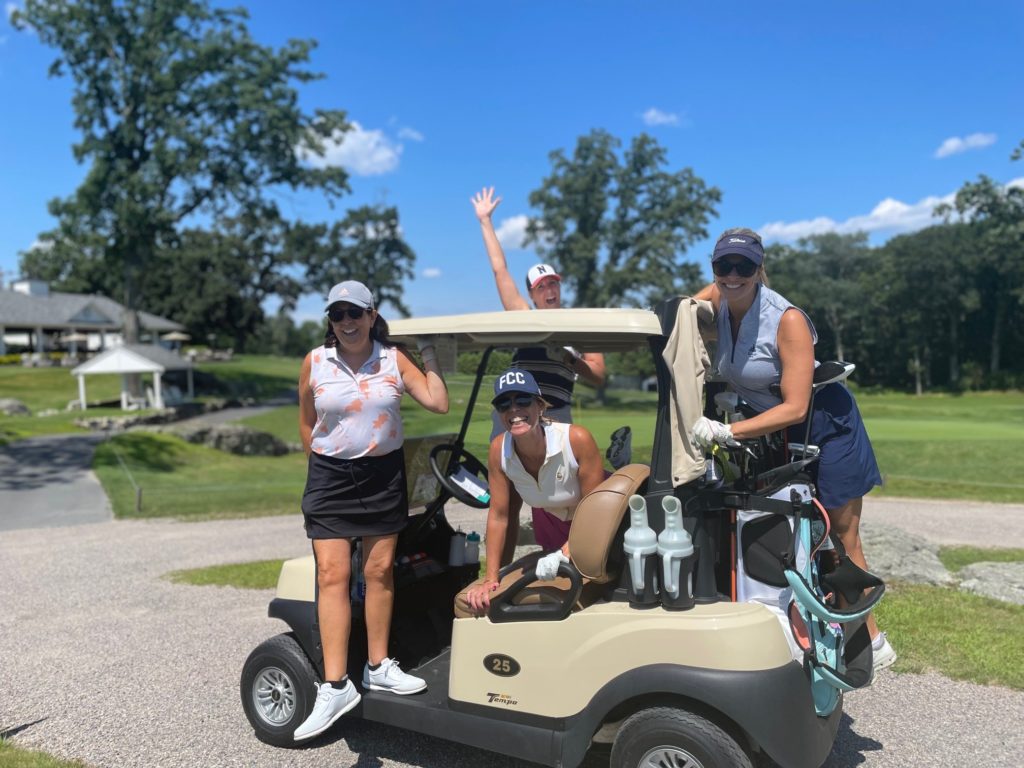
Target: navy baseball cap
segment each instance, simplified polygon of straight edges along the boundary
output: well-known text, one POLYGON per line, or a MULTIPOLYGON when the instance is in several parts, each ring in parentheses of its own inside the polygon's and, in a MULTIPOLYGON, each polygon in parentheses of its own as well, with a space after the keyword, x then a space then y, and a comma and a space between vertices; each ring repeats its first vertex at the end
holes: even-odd
POLYGON ((507 370, 496 378, 494 385, 494 397, 491 402, 493 404, 507 394, 512 393, 522 393, 541 398, 541 392, 535 379, 529 371, 514 368, 507 370))
POLYGON ((736 254, 748 259, 756 265, 762 265, 764 258, 764 251, 762 245, 754 238, 748 235, 738 234, 728 234, 722 236, 715 245, 712 262, 716 261, 727 255, 736 254))

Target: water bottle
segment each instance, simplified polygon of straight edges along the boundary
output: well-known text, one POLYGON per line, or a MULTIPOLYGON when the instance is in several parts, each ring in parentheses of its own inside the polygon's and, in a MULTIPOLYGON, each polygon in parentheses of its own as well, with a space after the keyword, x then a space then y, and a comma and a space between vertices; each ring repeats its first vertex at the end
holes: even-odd
POLYGON ((351 602, 354 604, 363 604, 366 592, 364 572, 363 571, 362 542, 360 538, 352 549, 350 582, 351 580, 351 602))
POLYGON ((629 580, 628 599, 632 606, 649 606, 658 604, 658 580, 657 537, 648 524, 646 504, 642 496, 634 495, 629 498, 630 516, 630 526, 626 531, 624 537, 624 548, 629 568, 629 580))
POLYGON ((657 551, 662 567, 662 578, 661 601, 665 608, 678 610, 692 608, 694 604, 692 593, 692 568, 694 561, 694 549, 691 538, 683 526, 679 499, 673 496, 665 496, 662 500, 665 525, 664 529, 658 536, 657 551))
POLYGON ((480 537, 478 533, 473 530, 466 538, 466 543, 464 560, 467 565, 475 564, 479 563, 479 555, 480 537))
POLYGON ((467 539, 466 534, 459 529, 451 536, 448 562, 449 566, 455 567, 465 565, 465 560, 467 539))

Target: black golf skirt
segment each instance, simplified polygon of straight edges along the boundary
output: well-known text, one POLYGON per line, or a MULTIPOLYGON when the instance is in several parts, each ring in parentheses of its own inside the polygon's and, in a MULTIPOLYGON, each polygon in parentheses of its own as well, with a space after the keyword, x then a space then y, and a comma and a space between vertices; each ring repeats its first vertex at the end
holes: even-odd
POLYGON ((400 532, 405 526, 408 513, 408 498, 403 449, 399 449, 383 456, 361 458, 349 460, 311 453, 308 462, 307 481, 302 501, 302 507, 307 535, 311 539, 353 538, 367 536, 382 536, 400 532))

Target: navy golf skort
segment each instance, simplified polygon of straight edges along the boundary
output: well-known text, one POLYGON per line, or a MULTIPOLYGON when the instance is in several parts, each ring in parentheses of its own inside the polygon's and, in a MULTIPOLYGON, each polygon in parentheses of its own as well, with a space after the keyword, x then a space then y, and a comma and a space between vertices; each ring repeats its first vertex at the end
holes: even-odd
MULTIPOLYGON (((865 495, 875 486, 883 483, 871 444, 852 393, 841 383, 836 382, 828 385, 815 394, 809 442, 821 449, 819 460, 811 466, 818 491, 818 498, 826 509, 835 509, 852 500, 865 495)), ((806 421, 788 428, 789 441, 801 442, 805 440, 806 421)))

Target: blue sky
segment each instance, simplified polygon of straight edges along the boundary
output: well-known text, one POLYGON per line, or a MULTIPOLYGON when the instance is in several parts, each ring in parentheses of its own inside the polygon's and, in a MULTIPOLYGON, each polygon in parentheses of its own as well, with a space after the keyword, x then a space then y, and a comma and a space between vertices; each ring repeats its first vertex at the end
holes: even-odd
MULTIPOLYGON (((602 127, 625 141, 646 130, 667 148, 671 169, 688 166, 724 193, 712 234, 730 226, 752 226, 772 240, 790 240, 816 231, 867 229, 874 243, 929 224, 931 207, 982 172, 1005 184, 1024 177, 1024 161, 1012 163, 1009 154, 1024 137, 1024 5, 1020 2, 777 3, 605 2, 304 2, 288 6, 266 0, 248 2, 251 32, 261 43, 278 45, 289 38, 316 38, 312 67, 327 77, 301 89, 304 108, 343 108, 358 127, 329 157, 350 169, 352 191, 340 208, 381 201, 398 206, 405 235, 417 254, 416 279, 407 284, 406 301, 416 315, 500 309, 469 198, 481 185, 494 185, 504 201, 495 215, 513 273, 520 278, 537 258, 518 246, 529 194, 549 171, 548 152, 574 146, 577 136, 602 127)), ((0 24, 0 160, 0 265, 5 283, 17 274, 18 255, 53 223, 46 210, 47 200, 72 193, 85 172, 72 158, 71 82, 46 76, 54 54, 29 33, 13 30, 5 18, 17 3, 7 2, 0 24)), ((315 222, 339 216, 314 195, 290 195, 279 199, 288 214, 315 222)), ((687 256, 706 264, 711 241, 695 244, 687 256)), ((316 296, 300 302, 299 319, 318 315, 316 296)))

